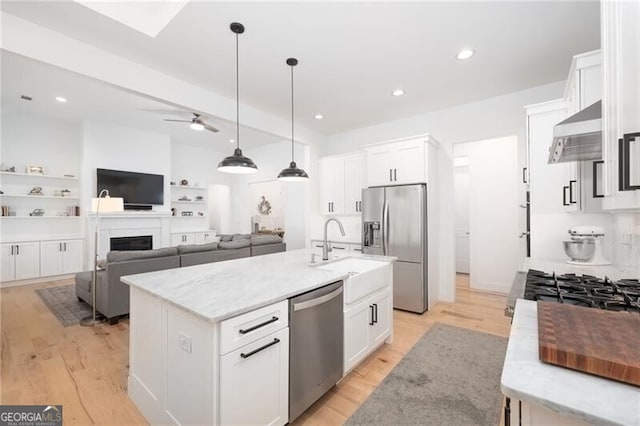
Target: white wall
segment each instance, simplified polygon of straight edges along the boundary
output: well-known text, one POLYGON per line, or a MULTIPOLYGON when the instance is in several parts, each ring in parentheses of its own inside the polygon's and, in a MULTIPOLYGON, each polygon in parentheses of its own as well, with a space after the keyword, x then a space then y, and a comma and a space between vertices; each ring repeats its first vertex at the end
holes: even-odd
POLYGON ((518 219, 519 213, 518 200, 517 137, 511 136, 453 145, 454 157, 467 156, 469 160, 469 188, 470 268, 470 286, 475 289, 507 293, 511 286, 513 278, 524 258, 525 253, 518 237, 519 226, 518 219))
MULTIPOLYGON (((245 176, 239 175, 231 177, 234 181, 231 185, 231 209, 232 213, 231 230, 218 230, 223 233, 251 233, 251 217, 254 211, 251 199, 250 183, 273 181, 282 169, 288 167, 291 157, 291 141, 282 141, 242 152, 258 165, 259 172, 254 174, 245 176)), ((295 148, 297 165, 311 174, 310 182, 289 182, 283 183, 285 195, 284 219, 285 239, 288 251, 305 247, 308 239, 310 208, 310 192, 313 185, 314 176, 307 162, 310 156, 307 151, 310 147, 296 142, 295 148)))
MULTIPOLYGON (((4 110, 0 118, 2 123, 1 132, 0 162, 6 167, 16 166, 16 172, 25 172, 25 165, 32 164, 44 166, 45 174, 52 175, 72 174, 79 177, 82 152, 82 133, 80 124, 18 111, 4 110)), ((62 237, 82 235, 82 218, 75 220, 45 220, 30 221, 26 227, 24 221, 0 221, 2 239, 10 239, 30 236, 57 235, 62 237)), ((79 196, 80 184, 55 181, 24 180, 13 177, 0 176, 0 189, 8 194, 22 191, 26 194, 29 190, 28 186, 42 186, 46 195, 54 195, 54 190, 70 189, 73 196, 79 196)), ((64 210, 68 205, 76 205, 78 201, 22 199, 3 199, 2 205, 9 205, 11 209, 19 214, 27 214, 35 208, 44 208, 46 214, 56 215, 51 210, 64 210)))
POLYGON ((96 168, 102 168, 164 175, 164 204, 160 206, 153 206, 154 210, 163 210, 168 211, 170 207, 171 146, 170 136, 166 135, 148 132, 112 124, 94 121, 86 121, 83 126, 83 153, 81 179, 82 183, 82 201, 85 208, 90 205, 90 199, 96 196, 96 168))
POLYGON ((454 184, 455 214, 456 244, 455 248, 456 254, 456 272, 463 273, 469 273, 469 257, 470 253, 469 238, 469 226, 470 222, 469 218, 470 212, 469 201, 470 197, 469 184, 469 176, 468 157, 463 157, 454 157, 454 161, 460 158, 464 158, 466 161, 465 165, 458 165, 454 167, 454 184))

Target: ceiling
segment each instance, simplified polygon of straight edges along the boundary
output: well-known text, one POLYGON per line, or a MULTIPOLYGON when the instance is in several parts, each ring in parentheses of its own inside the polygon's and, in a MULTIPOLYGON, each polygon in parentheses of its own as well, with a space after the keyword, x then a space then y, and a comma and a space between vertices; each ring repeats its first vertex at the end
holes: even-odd
POLYGON ((598 1, 400 2, 190 2, 153 38, 74 2, 2 2, 2 10, 232 98, 235 94, 234 36, 229 29, 229 23, 237 20, 246 25, 246 32, 240 36, 241 101, 288 119, 290 112, 289 71, 284 59, 293 56, 301 62, 295 69, 296 89, 296 123, 325 134, 329 134, 473 101, 565 79, 573 55, 600 48, 598 1), (471 59, 461 63, 454 56, 463 47, 472 47, 478 53, 471 59), (396 87, 406 90, 405 96, 392 97, 391 93, 396 87), (325 120, 314 120, 315 113, 323 113, 325 120))
MULTIPOLYGON (((78 123, 87 120, 97 120, 153 132, 170 135, 175 141, 232 153, 233 147, 228 139, 236 139, 236 124, 210 117, 204 120, 221 131, 217 133, 191 130, 188 123, 179 123, 165 122, 163 118, 178 119, 192 119, 191 112, 177 109, 171 106, 130 93, 68 71, 5 51, 0 51, 1 73, 1 103, 4 114, 17 111, 50 117, 78 123), (32 101, 21 100, 21 94, 33 97, 32 101), (56 102, 57 95, 67 99, 66 103, 56 102)), ((241 127, 241 148, 248 149, 280 141, 283 139, 249 128, 241 127)))

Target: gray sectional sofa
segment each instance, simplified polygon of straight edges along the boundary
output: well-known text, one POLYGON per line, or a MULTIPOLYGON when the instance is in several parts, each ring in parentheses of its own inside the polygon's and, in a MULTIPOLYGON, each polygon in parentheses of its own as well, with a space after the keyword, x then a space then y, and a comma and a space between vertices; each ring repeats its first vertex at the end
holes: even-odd
MULTIPOLYGON (((117 323, 120 317, 129 313, 129 287, 120 281, 121 276, 223 261, 286 251, 286 245, 280 237, 274 235, 248 234, 235 234, 233 235, 221 235, 220 243, 213 243, 197 245, 180 245, 175 247, 138 251, 110 251, 104 261, 99 262, 100 269, 97 274, 96 293, 96 310, 107 318, 111 324, 117 323)), ((92 271, 76 273, 76 294, 78 299, 92 305, 91 283, 92 271)))

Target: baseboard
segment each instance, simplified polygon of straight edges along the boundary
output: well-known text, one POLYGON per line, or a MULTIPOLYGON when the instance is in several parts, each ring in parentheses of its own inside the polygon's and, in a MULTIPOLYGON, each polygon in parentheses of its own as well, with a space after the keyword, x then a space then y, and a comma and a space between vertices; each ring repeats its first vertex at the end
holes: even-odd
POLYGON ((45 282, 69 279, 73 278, 76 274, 66 274, 63 275, 44 277, 22 280, 10 281, 0 282, 0 288, 6 288, 22 286, 44 283, 45 282))

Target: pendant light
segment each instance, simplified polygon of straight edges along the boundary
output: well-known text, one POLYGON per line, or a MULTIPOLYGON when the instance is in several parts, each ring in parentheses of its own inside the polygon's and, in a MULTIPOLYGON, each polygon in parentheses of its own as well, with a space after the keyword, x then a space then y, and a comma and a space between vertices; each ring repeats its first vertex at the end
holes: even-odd
POLYGON ((244 33, 245 27, 240 23, 235 22, 230 25, 231 30, 236 36, 236 99, 237 103, 236 112, 236 143, 237 145, 233 155, 225 158, 218 165, 217 170, 225 173, 244 174, 256 173, 258 169, 255 163, 249 158, 244 156, 240 148, 239 125, 239 65, 238 42, 238 35, 244 33))
POLYGON ((306 172, 302 169, 298 168, 294 160, 294 98, 293 75, 293 67, 298 64, 298 60, 295 58, 289 58, 285 61, 291 68, 291 124, 292 133, 291 138, 291 148, 292 158, 289 167, 282 170, 278 176, 278 180, 283 181, 304 181, 309 178, 306 172))

